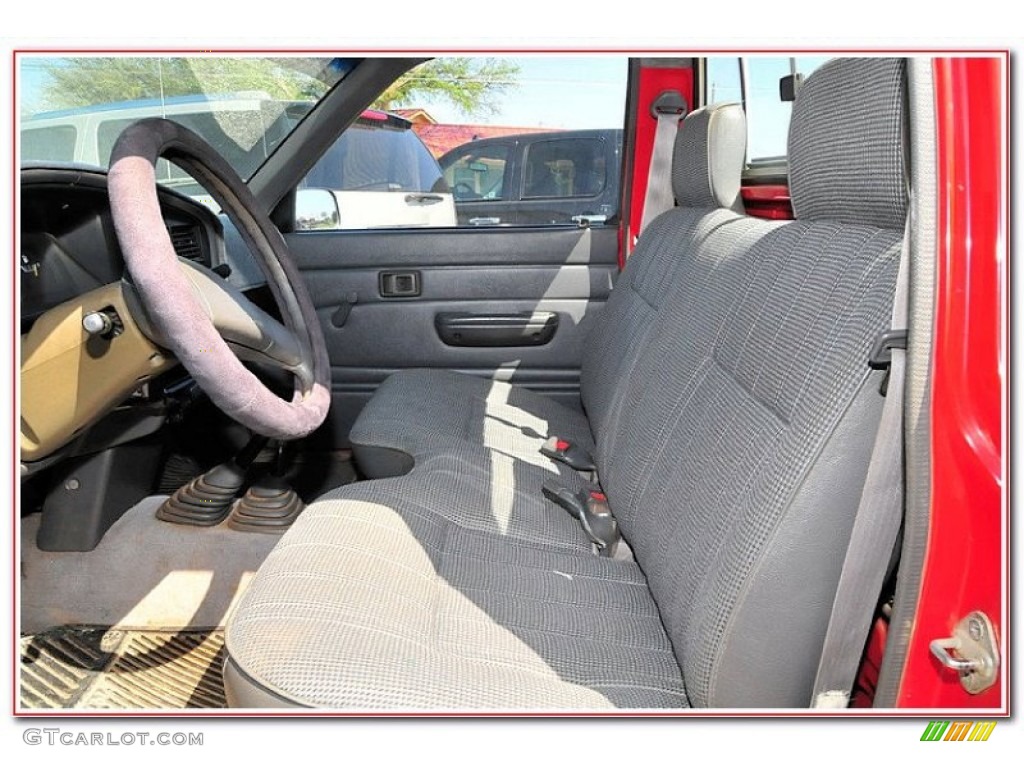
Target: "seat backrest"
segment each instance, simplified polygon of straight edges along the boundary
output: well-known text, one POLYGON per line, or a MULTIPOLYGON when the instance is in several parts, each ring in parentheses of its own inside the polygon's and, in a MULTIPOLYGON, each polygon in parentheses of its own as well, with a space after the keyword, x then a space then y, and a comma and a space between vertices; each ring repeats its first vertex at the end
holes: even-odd
POLYGON ((864 479, 883 398, 866 362, 874 338, 888 326, 907 205, 904 168, 904 61, 895 59, 838 59, 827 63, 805 81, 794 104, 789 139, 790 185, 797 221, 727 220, 700 238, 676 238, 679 265, 663 310, 652 321, 621 394, 621 419, 598 444, 598 469, 624 535, 646 575, 683 672, 692 705, 724 707, 807 706, 839 574, 864 479))
POLYGON ((740 218, 735 211, 739 204, 740 181, 746 149, 746 123, 742 108, 737 104, 716 104, 690 113, 679 127, 673 150, 672 184, 677 206, 654 220, 643 234, 587 339, 581 371, 581 395, 596 440, 613 429, 618 417, 617 400, 647 333, 675 279, 675 272, 683 266, 681 255, 723 223, 740 218))

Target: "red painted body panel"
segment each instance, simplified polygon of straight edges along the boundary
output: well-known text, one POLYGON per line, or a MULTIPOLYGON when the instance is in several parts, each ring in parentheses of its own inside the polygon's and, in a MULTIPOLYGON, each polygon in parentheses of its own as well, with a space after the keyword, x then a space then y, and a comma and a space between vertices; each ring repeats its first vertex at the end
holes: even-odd
POLYGON ((889 633, 889 620, 880 616, 875 619, 868 637, 864 658, 859 669, 851 697, 850 707, 861 709, 872 707, 879 677, 885 647, 889 633))
POLYGON ((1004 215, 1006 180, 1003 175, 1006 133, 1004 58, 937 58, 934 68, 936 86, 938 183, 938 260, 931 413, 932 449, 931 525, 923 570, 921 595, 897 706, 933 708, 1007 707, 1008 666, 1005 662, 997 685, 978 695, 966 694, 954 673, 943 669, 928 650, 930 640, 949 636, 960 619, 974 609, 987 613, 1000 633, 1007 629, 1002 579, 1006 572, 1004 486, 1006 475, 1003 430, 1007 402, 1006 357, 1008 242, 1004 215))

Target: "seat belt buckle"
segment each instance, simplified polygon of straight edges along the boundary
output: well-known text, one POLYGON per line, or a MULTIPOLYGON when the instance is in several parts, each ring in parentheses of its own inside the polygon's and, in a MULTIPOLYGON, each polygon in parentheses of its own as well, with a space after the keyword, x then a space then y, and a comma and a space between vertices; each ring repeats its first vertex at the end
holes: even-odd
POLYGON ((598 554, 607 557, 613 557, 620 540, 618 525, 611 512, 606 495, 599 488, 588 486, 574 492, 547 479, 542 486, 542 492, 545 497, 559 506, 579 521, 584 531, 595 547, 598 554))
POLYGON ((582 472, 593 472, 596 468, 590 453, 576 444, 555 436, 551 436, 543 444, 540 449, 541 454, 553 460, 564 464, 575 470, 582 472))
POLYGON ((891 349, 907 349, 908 333, 906 329, 890 329, 879 334, 876 338, 869 355, 868 362, 869 367, 874 370, 887 370, 891 364, 891 349))

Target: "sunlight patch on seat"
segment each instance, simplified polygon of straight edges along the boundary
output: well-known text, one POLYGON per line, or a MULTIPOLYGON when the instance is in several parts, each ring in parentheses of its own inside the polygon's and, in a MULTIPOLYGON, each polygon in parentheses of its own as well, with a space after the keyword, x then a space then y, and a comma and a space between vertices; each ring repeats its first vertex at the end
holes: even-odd
POLYGON ((501 454, 508 458, 511 463, 515 459, 557 473, 557 469, 552 461, 541 454, 540 449, 543 444, 543 439, 524 434, 522 430, 503 421, 492 418, 486 418, 483 424, 483 445, 493 453, 501 454))
POLYGON ((485 400, 485 416, 489 416, 524 429, 530 429, 539 436, 546 437, 548 430, 548 424, 546 420, 512 404, 510 400, 513 390, 513 385, 500 381, 492 381, 491 385, 485 400))
POLYGON ((508 535, 514 503, 515 489, 514 462, 513 458, 496 451, 491 451, 491 482, 490 495, 491 511, 499 531, 504 535, 508 535))

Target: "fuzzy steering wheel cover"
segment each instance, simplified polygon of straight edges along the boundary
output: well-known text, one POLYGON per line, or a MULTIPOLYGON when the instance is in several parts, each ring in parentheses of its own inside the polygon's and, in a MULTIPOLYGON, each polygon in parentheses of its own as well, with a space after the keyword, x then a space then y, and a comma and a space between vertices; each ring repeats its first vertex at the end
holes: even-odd
POLYGON ((309 434, 324 421, 330 404, 330 370, 324 337, 312 301, 281 236, 233 169, 201 137, 172 121, 156 118, 137 122, 123 131, 112 151, 108 187, 113 220, 126 265, 143 306, 162 339, 218 407, 235 420, 259 434, 282 439, 295 439, 309 434), (154 167, 160 156, 173 161, 204 186, 236 226, 263 271, 287 326, 302 346, 305 376, 295 376, 295 395, 290 402, 278 397, 241 363, 222 338, 200 304, 178 262, 158 202, 154 167))

